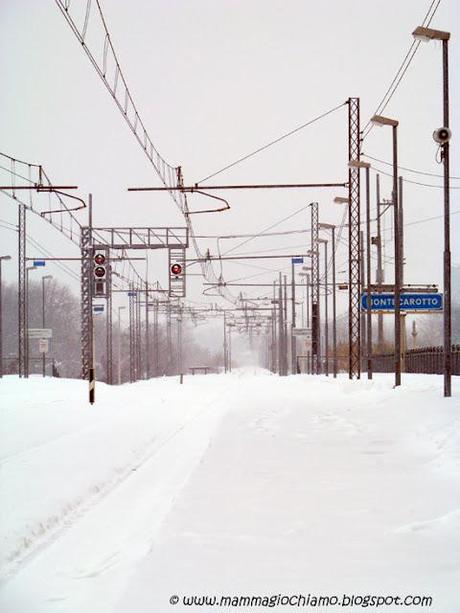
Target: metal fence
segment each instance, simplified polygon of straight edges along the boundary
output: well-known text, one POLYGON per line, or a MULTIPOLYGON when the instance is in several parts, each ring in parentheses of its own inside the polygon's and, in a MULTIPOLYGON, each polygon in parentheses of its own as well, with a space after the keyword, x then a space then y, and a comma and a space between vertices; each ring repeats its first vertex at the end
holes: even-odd
MULTIPOLYGON (((404 371, 410 373, 443 374, 443 347, 439 346, 432 346, 409 350, 405 354, 403 362, 404 366, 404 371)), ((394 372, 394 353, 387 354, 373 355, 373 368, 374 372, 394 372)), ((452 375, 460 375, 460 345, 452 345, 452 375)))

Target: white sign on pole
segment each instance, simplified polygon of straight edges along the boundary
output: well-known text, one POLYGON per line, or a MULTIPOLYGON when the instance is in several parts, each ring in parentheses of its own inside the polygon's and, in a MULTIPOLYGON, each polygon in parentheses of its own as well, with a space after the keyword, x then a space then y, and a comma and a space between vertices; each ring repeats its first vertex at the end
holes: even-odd
POLYGON ((311 328, 293 328, 292 331, 294 336, 298 336, 303 337, 304 340, 311 340, 311 328))
POLYGON ((52 338, 52 329, 40 328, 29 328, 28 331, 28 337, 31 339, 37 338, 39 339, 52 338))
POLYGON ((39 352, 44 354, 48 353, 49 349, 49 343, 48 339, 39 338, 39 352))

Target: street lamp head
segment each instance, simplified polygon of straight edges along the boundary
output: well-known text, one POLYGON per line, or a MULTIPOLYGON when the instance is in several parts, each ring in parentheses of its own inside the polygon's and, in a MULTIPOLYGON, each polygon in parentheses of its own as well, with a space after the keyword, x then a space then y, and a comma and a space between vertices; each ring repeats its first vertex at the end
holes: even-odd
POLYGON ((322 222, 319 222, 319 228, 326 229, 334 229, 336 226, 333 224, 326 223, 322 222))
POLYGON ((394 127, 397 127, 399 123, 398 120, 393 119, 378 115, 374 115, 371 119, 371 123, 376 126, 381 127, 387 125, 394 127))
POLYGON ((427 42, 434 40, 438 40, 445 41, 449 40, 450 36, 449 32, 442 31, 419 26, 414 30, 412 34, 415 39, 420 41, 427 42))
POLYGON ((38 268, 35 266, 28 266, 30 267, 26 267, 26 271, 35 270, 38 268))
POLYGON ((12 259, 10 255, 6 255, 4 256, 0 256, 0 260, 10 260, 12 259))
POLYGON ((48 275, 44 275, 42 278, 42 280, 53 279, 53 276, 49 274, 48 275))
POLYGON ((302 266, 302 270, 305 271, 311 271, 312 267, 310 266, 302 266))
POLYGON ((338 197, 334 197, 334 203, 341 204, 349 204, 349 199, 350 198, 337 196, 338 197))
POLYGON ((316 240, 315 238, 315 242, 321 244, 327 244, 329 240, 321 238, 317 238, 316 240))
POLYGON ((371 166, 371 164, 360 160, 350 160, 348 164, 349 168, 360 168, 369 169, 371 166))

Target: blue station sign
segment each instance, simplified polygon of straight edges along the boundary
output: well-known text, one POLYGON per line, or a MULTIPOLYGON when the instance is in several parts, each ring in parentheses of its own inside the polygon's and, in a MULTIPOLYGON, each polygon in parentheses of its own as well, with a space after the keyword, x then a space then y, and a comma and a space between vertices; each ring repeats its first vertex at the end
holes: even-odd
POLYGON ((295 258, 291 258, 291 260, 292 264, 303 264, 304 262, 304 258, 302 257, 293 257, 295 258))
MULTIPOLYGON (((429 311, 438 312, 443 310, 443 295, 439 293, 404 293, 400 294, 400 309, 403 311, 413 312, 422 311, 429 311)), ((393 293, 373 293, 371 296, 371 311, 394 311, 395 305, 393 293)), ((367 294, 362 294, 361 299, 361 308, 367 311, 367 294)))

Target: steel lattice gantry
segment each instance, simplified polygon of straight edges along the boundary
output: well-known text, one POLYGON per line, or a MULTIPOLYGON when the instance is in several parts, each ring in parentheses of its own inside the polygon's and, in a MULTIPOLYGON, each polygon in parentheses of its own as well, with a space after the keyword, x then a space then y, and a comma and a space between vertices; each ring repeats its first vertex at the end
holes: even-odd
POLYGON ((319 375, 321 368, 320 329, 320 311, 319 288, 319 257, 318 248, 319 226, 319 213, 318 202, 313 202, 310 204, 311 212, 311 288, 312 320, 311 326, 312 328, 312 372, 319 375))
POLYGON ((93 340, 92 336, 93 326, 92 295, 92 260, 93 254, 91 226, 83 226, 81 230, 81 325, 82 379, 88 379, 93 349, 93 340))
MULTIPOLYGON (((93 290, 93 258, 95 249, 107 249, 109 272, 107 276, 107 290, 105 296, 107 300, 106 326, 107 366, 107 382, 111 383, 113 378, 112 353, 112 314, 110 256, 111 250, 167 249, 174 252, 185 264, 185 251, 188 246, 188 227, 93 227, 90 214, 89 226, 81 226, 80 246, 81 250, 81 332, 82 354, 82 378, 88 379, 93 352, 93 312, 92 308, 93 290)), ((134 299, 129 300, 130 316, 130 378, 133 382, 140 376, 142 364, 140 301, 137 296, 137 289, 131 286, 131 292, 136 292, 134 299)), ((25 286, 25 242, 24 245, 24 269, 22 277, 25 286)), ((25 322, 22 328, 25 348, 25 322)), ((182 287, 184 293, 185 273, 184 269, 182 287)), ((20 302, 20 323, 21 321, 21 300, 20 302)), ((25 320, 25 301, 23 310, 25 320)), ((19 328, 21 340, 21 322, 19 328)), ((24 213, 24 230, 25 228, 25 211, 24 213)), ((25 300, 25 292, 21 293, 25 300)))
MULTIPOLYGON (((360 317, 361 276, 360 249, 360 181, 359 168, 349 166, 348 240, 349 258, 349 378, 360 378, 360 348, 361 344, 360 317)), ((360 103, 359 98, 348 98, 348 160, 360 160, 360 103)))

